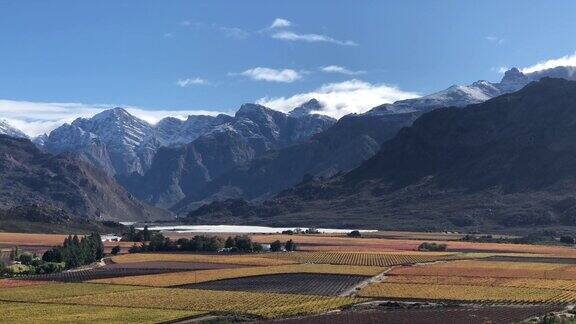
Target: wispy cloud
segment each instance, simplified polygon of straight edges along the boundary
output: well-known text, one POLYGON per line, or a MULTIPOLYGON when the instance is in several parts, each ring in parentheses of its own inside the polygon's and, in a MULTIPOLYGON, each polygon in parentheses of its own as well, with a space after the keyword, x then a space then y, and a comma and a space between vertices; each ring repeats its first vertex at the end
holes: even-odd
POLYGON ((499 74, 503 74, 511 68, 504 66, 500 66, 498 67, 491 67, 490 70, 499 74))
POLYGON ((544 61, 541 61, 536 64, 521 69, 521 72, 526 73, 530 73, 543 70, 548 69, 554 68, 560 66, 576 66, 576 53, 564 56, 556 59, 552 59, 544 61))
POLYGON ((363 74, 366 72, 361 70, 355 71, 347 69, 347 68, 335 65, 331 65, 323 67, 320 70, 327 73, 336 73, 348 75, 356 75, 363 74))
POLYGON ((189 28, 193 29, 214 31, 218 32, 227 37, 235 39, 240 40, 246 39, 251 33, 239 27, 230 26, 226 26, 214 23, 208 23, 186 20, 182 21, 180 25, 185 28, 189 28))
POLYGON ((271 29, 280 28, 284 28, 289 27, 293 24, 290 21, 282 18, 276 18, 269 27, 271 29))
POLYGON ((132 114, 150 123, 154 124, 164 117, 172 116, 178 118, 184 119, 190 115, 216 115, 222 112, 198 109, 198 110, 188 109, 184 110, 162 109, 151 110, 138 107, 122 105, 100 104, 66 103, 31 102, 26 101, 0 100, 0 119, 5 119, 8 123, 32 137, 47 133, 65 123, 69 123, 79 117, 90 117, 104 110, 119 106, 124 107, 132 114))
POLYGON ((291 69, 287 69, 279 70, 270 68, 262 67, 257 67, 244 71, 239 74, 250 78, 254 80, 262 81, 275 82, 290 83, 298 80, 302 78, 301 73, 291 69))
POLYGON ((488 41, 497 45, 501 45, 505 43, 507 41, 503 38, 502 38, 495 36, 487 36, 483 38, 488 41))
POLYGON ((185 88, 183 87, 189 87, 195 85, 208 85, 211 83, 210 82, 206 80, 201 78, 196 77, 194 78, 179 79, 176 83, 178 86, 185 88))
POLYGON ((232 27, 218 26, 220 27, 216 27, 227 37, 232 38, 240 40, 247 38, 249 36, 249 32, 237 27, 232 27))
POLYGON ((289 41, 297 41, 313 43, 320 42, 331 43, 344 46, 357 46, 358 44, 353 41, 349 40, 344 41, 335 39, 325 35, 317 34, 299 34, 289 31, 283 31, 272 34, 272 38, 280 40, 289 41))
POLYGON ((268 107, 282 111, 287 112, 309 100, 315 98, 323 105, 323 109, 318 113, 338 118, 351 113, 363 113, 376 106, 386 103, 391 103, 396 101, 418 97, 417 93, 404 91, 392 86, 384 84, 373 84, 361 80, 354 79, 342 82, 326 84, 310 92, 297 94, 289 97, 266 98, 261 98, 257 102, 268 107))

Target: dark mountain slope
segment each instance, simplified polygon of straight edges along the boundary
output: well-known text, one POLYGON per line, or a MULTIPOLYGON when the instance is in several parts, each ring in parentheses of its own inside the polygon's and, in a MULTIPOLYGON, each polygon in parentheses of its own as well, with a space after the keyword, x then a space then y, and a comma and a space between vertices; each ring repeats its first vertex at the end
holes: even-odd
POLYGON ((322 176, 332 176, 338 172, 352 169, 378 152, 382 142, 393 137, 402 127, 409 126, 417 117, 418 113, 406 113, 374 116, 360 115, 349 115, 342 118, 332 127, 304 142, 278 150, 271 151, 258 158, 236 167, 224 173, 196 194, 189 196, 176 206, 177 211, 191 209, 204 199, 215 199, 243 197, 249 199, 269 197, 278 192, 297 184, 307 175, 322 176))
POLYGON ((215 179, 234 167, 244 164, 270 150, 279 149, 305 140, 310 136, 331 126, 335 121, 331 118, 318 115, 306 115, 295 117, 255 104, 245 104, 238 110, 233 119, 226 123, 222 124, 203 134, 190 143, 180 147, 161 147, 156 154, 148 171, 141 175, 133 173, 127 176, 117 176, 120 182, 131 192, 141 199, 160 207, 168 208, 173 206, 185 197, 191 197, 215 179))
POLYGON ((79 218, 128 221, 133 220, 150 220, 171 218, 170 214, 141 203, 102 171, 94 168, 70 155, 64 154, 56 156, 41 152, 30 140, 13 138, 0 134, 0 209, 8 209, 14 207, 28 205, 46 205, 54 207, 79 218))
POLYGON ((380 152, 349 173, 325 180, 313 179, 283 192, 272 199, 256 205, 234 209, 238 204, 212 204, 190 214, 189 222, 212 221, 212 215, 237 222, 281 225, 361 227, 431 230, 459 229, 466 230, 532 229, 548 226, 576 226, 576 90, 576 82, 545 78, 515 93, 504 95, 464 109, 451 108, 439 109, 423 115, 410 127, 402 129, 395 138, 384 143, 380 152))

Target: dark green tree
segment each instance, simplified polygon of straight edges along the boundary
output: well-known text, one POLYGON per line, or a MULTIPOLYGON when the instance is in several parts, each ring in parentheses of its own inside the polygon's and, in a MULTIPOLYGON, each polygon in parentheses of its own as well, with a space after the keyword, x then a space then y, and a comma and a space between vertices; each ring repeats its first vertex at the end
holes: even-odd
POLYGON ((10 260, 14 261, 18 259, 20 255, 20 251, 18 246, 15 246, 11 249, 9 257, 10 259, 10 260))
POLYGON ((152 237, 151 233, 148 227, 148 225, 145 225, 143 230, 142 231, 142 241, 150 241, 152 237))
POLYGON ((121 249, 119 245, 114 246, 111 250, 111 254, 113 255, 117 255, 120 251, 121 249))
POLYGON ((270 246, 270 251, 275 252, 281 251, 282 249, 282 244, 279 240, 275 240, 277 241, 272 242, 270 246))
POLYGON ((291 239, 286 242, 285 247, 286 251, 295 251, 297 248, 296 244, 291 239))

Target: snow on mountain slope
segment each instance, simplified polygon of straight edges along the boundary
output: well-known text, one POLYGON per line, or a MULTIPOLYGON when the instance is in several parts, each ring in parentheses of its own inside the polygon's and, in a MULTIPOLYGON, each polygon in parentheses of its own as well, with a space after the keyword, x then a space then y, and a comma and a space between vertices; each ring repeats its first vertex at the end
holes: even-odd
POLYGON ((100 113, 90 118, 79 118, 73 121, 70 125, 66 124, 52 131, 45 142, 45 148, 52 153, 69 152, 79 153, 85 160, 103 168, 110 174, 122 173, 120 174, 142 173, 149 164, 158 145, 155 141, 147 140, 155 133, 152 125, 131 115, 125 110, 121 108, 114 108, 100 113))
POLYGON ((163 146, 179 146, 188 144, 211 132, 234 131, 251 143, 258 153, 269 149, 287 145, 296 141, 306 138, 331 126, 336 121, 328 117, 316 115, 306 115, 299 118, 291 117, 283 113, 259 105, 247 104, 241 107, 234 117, 226 115, 210 116, 190 116, 185 120, 169 117, 163 119, 154 126, 132 115, 122 108, 116 108, 104 111, 90 118, 79 118, 56 129, 46 138, 36 141, 37 145, 42 146, 52 153, 71 152, 77 153, 85 160, 104 169, 110 175, 129 175, 134 174, 143 175, 150 167, 159 148, 163 146))
POLYGON ((189 116, 185 121, 172 117, 168 117, 163 119, 156 124, 155 128, 158 140, 160 144, 166 146, 187 144, 213 129, 217 126, 233 120, 231 116, 221 114, 215 117, 199 115, 189 116))
POLYGON ((516 68, 506 71, 501 81, 497 83, 481 80, 468 85, 454 85, 444 90, 418 98, 399 101, 392 104, 385 104, 372 109, 365 114, 372 115, 378 115, 394 113, 411 112, 418 111, 423 112, 442 107, 450 107, 448 106, 462 107, 472 104, 480 103, 500 95, 517 91, 525 86, 532 81, 536 81, 544 77, 553 77, 571 80, 576 80, 576 67, 559 67, 551 69, 525 74, 516 68))
POLYGON ((28 138, 28 136, 26 135, 21 131, 13 127, 3 120, 0 120, 0 134, 7 135, 12 137, 23 138, 28 138))

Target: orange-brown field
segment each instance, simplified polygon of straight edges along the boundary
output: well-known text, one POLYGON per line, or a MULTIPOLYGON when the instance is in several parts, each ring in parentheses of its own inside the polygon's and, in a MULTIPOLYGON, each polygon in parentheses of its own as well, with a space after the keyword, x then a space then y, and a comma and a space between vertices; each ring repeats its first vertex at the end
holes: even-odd
POLYGON ((33 281, 27 280, 7 279, 0 279, 0 289, 3 288, 23 287, 27 286, 42 285, 48 283, 45 281, 41 281, 37 280, 33 281))
MULTIPOLYGON (((9 250, 10 247, 18 246, 22 248, 22 250, 34 252, 40 254, 50 247, 62 244, 67 235, 57 234, 42 234, 20 233, 12 233, 0 232, 0 247, 3 250, 9 250)), ((106 252, 110 251, 113 246, 120 245, 123 253, 128 251, 126 250, 134 244, 130 242, 104 242, 106 252)))
POLYGON ((461 277, 500 278, 523 278, 546 279, 576 279, 576 265, 521 262, 490 262, 470 260, 459 260, 450 262, 416 266, 404 266, 396 268, 390 271, 390 275, 419 276, 461 277))
MULTIPOLYGON (((285 241, 291 239, 299 244, 299 250, 308 251, 410 251, 417 250, 418 246, 423 242, 435 242, 429 240, 421 239, 417 240, 411 239, 391 239, 369 238, 350 238, 343 236, 303 235, 287 235, 277 234, 275 235, 252 235, 251 238, 257 242, 266 243, 270 243, 276 240, 285 241)), ((523 253, 542 254, 569 257, 576 257, 576 250, 568 247, 502 243, 481 243, 461 241, 434 241, 437 243, 447 244, 448 251, 455 252, 475 252, 498 253, 523 253)))

